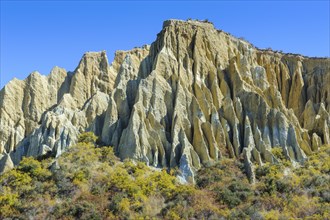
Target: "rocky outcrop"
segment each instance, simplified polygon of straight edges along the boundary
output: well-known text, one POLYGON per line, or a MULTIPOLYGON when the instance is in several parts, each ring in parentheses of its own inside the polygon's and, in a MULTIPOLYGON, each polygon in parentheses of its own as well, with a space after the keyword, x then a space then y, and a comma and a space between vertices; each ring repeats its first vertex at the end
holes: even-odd
POLYGON ((56 67, 48 77, 34 73, 24 81, 15 80, 9 83, 0 93, 0 119, 1 131, 0 150, 3 155, 0 164, 17 164, 22 156, 29 155, 35 156, 49 152, 58 155, 69 145, 75 142, 79 132, 86 130, 94 131, 105 144, 114 146, 121 159, 129 158, 144 161, 153 167, 179 167, 185 180, 193 181, 194 173, 202 166, 209 166, 223 157, 242 157, 252 182, 254 178, 254 164, 262 164, 266 162, 277 162, 271 151, 272 147, 281 147, 286 157, 294 163, 303 163, 312 151, 316 151, 320 145, 329 143, 330 111, 330 60, 326 58, 313 58, 256 49, 253 45, 214 28, 211 23, 192 21, 169 20, 164 22, 163 28, 152 45, 127 51, 117 51, 113 64, 109 65, 105 53, 86 53, 73 74, 56 67))
POLYGON ((117 61, 121 64, 123 54, 132 54, 132 56, 138 56, 141 50, 142 55, 148 51, 147 47, 143 49, 138 49, 127 52, 120 51, 112 65, 108 64, 107 56, 104 51, 99 53, 91 52, 85 54, 74 72, 66 72, 63 68, 55 67, 48 76, 42 76, 38 72, 34 72, 26 79, 22 81, 14 79, 0 91, 0 153, 1 151, 0 167, 2 171, 13 165, 17 165, 23 156, 37 156, 47 154, 58 156, 69 146, 76 142, 78 134, 86 130, 93 131, 96 135, 101 135, 104 121, 105 112, 108 106, 109 96, 115 83, 115 79, 119 71, 117 61))

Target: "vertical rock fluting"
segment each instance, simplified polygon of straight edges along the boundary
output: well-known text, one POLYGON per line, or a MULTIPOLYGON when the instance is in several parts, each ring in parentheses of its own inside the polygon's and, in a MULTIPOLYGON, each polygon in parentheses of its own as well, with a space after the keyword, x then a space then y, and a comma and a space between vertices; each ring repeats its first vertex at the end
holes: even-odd
MULTIPOLYGON (((164 22, 163 30, 158 34, 157 40, 151 46, 149 55, 145 58, 143 68, 129 80, 124 79, 123 84, 134 83, 134 88, 124 87, 128 90, 135 89, 136 96, 125 114, 121 115, 122 100, 111 99, 106 115, 107 119, 102 134, 103 141, 115 146, 119 156, 123 159, 129 157, 144 161, 154 166, 179 166, 185 178, 193 177, 194 171, 202 165, 209 166, 223 156, 238 157, 242 155, 245 161, 247 171, 253 180, 253 163, 276 162, 276 158, 272 154, 271 147, 281 147, 286 157, 294 163, 303 162, 312 151, 317 149, 319 145, 328 143, 329 121, 329 59, 316 59, 293 55, 277 53, 270 51, 260 51, 245 41, 239 40, 223 32, 215 30, 212 24, 192 21, 187 22, 171 20, 164 22), (313 107, 311 111, 306 106, 309 101, 313 107), (320 109, 318 115, 314 108, 320 109)), ((129 68, 125 63, 122 68, 129 68)))
POLYGON ((104 114, 108 106, 109 99, 109 95, 113 89, 119 66, 122 58, 118 55, 112 66, 109 65, 105 51, 86 53, 73 73, 68 73, 63 69, 55 67, 48 76, 43 76, 36 72, 32 73, 28 78, 23 81, 15 79, 3 88, 0 93, 0 172, 1 172, 12 166, 17 165, 23 156, 36 156, 50 153, 58 157, 68 146, 74 144, 79 133, 85 130, 89 130, 94 131, 97 135, 101 135, 104 121, 104 114))
POLYGON ((223 157, 243 157, 251 182, 254 178, 254 163, 277 162, 271 150, 274 147, 281 147, 286 157, 294 163, 301 163, 322 144, 329 144, 330 110, 330 60, 325 58, 308 58, 303 56, 260 50, 245 41, 237 39, 226 33, 215 29, 212 24, 206 22, 170 20, 164 22, 163 28, 152 45, 130 51, 117 51, 113 64, 109 65, 105 53, 89 53, 84 56, 74 73, 68 74, 62 69, 56 67, 48 77, 33 74, 25 81, 13 80, 0 93, 0 117, 1 133, 0 145, 2 170, 17 164, 22 156, 43 154, 49 151, 58 156, 69 144, 74 143, 79 132, 87 129, 95 132, 105 144, 112 145, 121 159, 133 158, 157 167, 179 167, 185 180, 193 180, 195 171, 202 166, 209 166, 223 157))

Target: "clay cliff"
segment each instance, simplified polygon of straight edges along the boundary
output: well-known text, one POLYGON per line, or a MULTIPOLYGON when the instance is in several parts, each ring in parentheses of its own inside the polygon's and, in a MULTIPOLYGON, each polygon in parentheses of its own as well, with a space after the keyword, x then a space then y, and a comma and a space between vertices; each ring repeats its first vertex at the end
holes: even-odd
POLYGON ((254 181, 254 164, 277 163, 271 150, 279 146, 288 160, 297 165, 304 162, 313 151, 317 151, 320 145, 330 144, 330 58, 311 58, 293 54, 285 54, 268 50, 260 50, 249 43, 217 29, 209 22, 170 20, 164 22, 163 28, 151 45, 129 51, 117 51, 113 62, 109 64, 105 52, 90 52, 85 54, 74 72, 69 72, 56 66, 47 77, 35 72, 23 81, 15 79, 6 85, 0 92, 0 173, 18 164, 23 156, 37 156, 47 154, 58 156, 69 146, 75 143, 80 132, 93 131, 105 145, 112 145, 121 159, 130 158, 146 162, 149 166, 162 167, 179 167, 183 178, 188 181, 193 181, 195 172, 203 166, 209 166, 223 157, 243 158, 250 181, 254 181))

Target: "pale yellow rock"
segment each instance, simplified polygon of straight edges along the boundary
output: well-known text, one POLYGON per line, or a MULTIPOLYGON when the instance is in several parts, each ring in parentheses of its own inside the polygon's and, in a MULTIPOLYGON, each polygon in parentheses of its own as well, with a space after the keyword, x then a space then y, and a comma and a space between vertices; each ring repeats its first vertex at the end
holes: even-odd
POLYGON ((182 178, 192 182, 197 171, 202 166, 209 166, 223 157, 243 157, 250 180, 254 182, 254 163, 261 165, 265 162, 276 162, 276 158, 271 154, 272 147, 281 147, 286 157, 294 163, 303 163, 311 152, 317 150, 319 146, 330 142, 329 132, 330 122, 330 58, 313 58, 258 49, 249 43, 238 39, 222 31, 217 30, 209 22, 170 20, 164 22, 162 30, 151 45, 127 51, 117 51, 113 62, 109 65, 105 52, 86 52, 73 74, 59 68, 54 68, 49 76, 43 76, 35 72, 24 81, 12 80, 0 93, 0 152, 3 156, 8 153, 8 168, 11 160, 15 166, 26 151, 33 157, 51 151, 61 154, 68 145, 75 142, 79 133, 86 130, 95 132, 105 144, 114 146, 116 154, 122 159, 132 158, 157 167, 179 167, 182 172, 182 178))
POLYGON ((317 151, 318 150, 320 145, 321 145, 322 141, 320 137, 315 133, 313 133, 312 138, 312 149, 313 151, 317 151))
POLYGON ((315 120, 316 114, 314 109, 313 102, 310 100, 306 103, 302 118, 303 120, 303 124, 304 128, 308 130, 312 130, 314 127, 315 120))
POLYGON ((211 160, 210 155, 206 139, 205 140, 204 135, 202 129, 202 124, 200 120, 196 116, 194 119, 194 130, 193 143, 194 149, 197 153, 202 163, 206 164, 211 160))
POLYGON ((292 84, 290 90, 288 102, 288 108, 292 108, 293 109, 295 114, 299 117, 303 110, 304 100, 302 99, 304 99, 303 95, 302 90, 304 86, 304 82, 302 74, 302 63, 299 59, 295 65, 295 70, 292 77, 292 84))

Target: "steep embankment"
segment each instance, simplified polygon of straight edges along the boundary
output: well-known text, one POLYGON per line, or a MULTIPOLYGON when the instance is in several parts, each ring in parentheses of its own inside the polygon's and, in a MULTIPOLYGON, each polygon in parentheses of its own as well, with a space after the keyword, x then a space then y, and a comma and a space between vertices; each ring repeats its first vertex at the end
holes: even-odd
POLYGON ((202 166, 208 166, 221 157, 244 157, 245 165, 251 180, 254 180, 254 163, 275 162, 276 158, 272 154, 272 148, 281 147, 286 157, 294 163, 303 162, 311 152, 317 150, 321 144, 329 144, 330 110, 330 60, 325 58, 311 58, 295 55, 259 50, 252 45, 214 28, 212 24, 203 22, 170 20, 164 22, 163 28, 152 46, 125 52, 117 52, 113 63, 109 66, 105 53, 86 53, 74 73, 70 74, 59 68, 55 68, 47 78, 34 72, 24 81, 13 80, 0 93, 0 150, 2 154, 0 169, 7 169, 18 163, 24 155, 36 156, 50 151, 58 155, 70 144, 75 142, 78 133, 84 130, 90 130, 99 135, 104 143, 115 147, 116 153, 123 159, 128 157, 144 161, 153 166, 170 167, 178 166, 186 179, 194 176, 194 172, 202 166))

